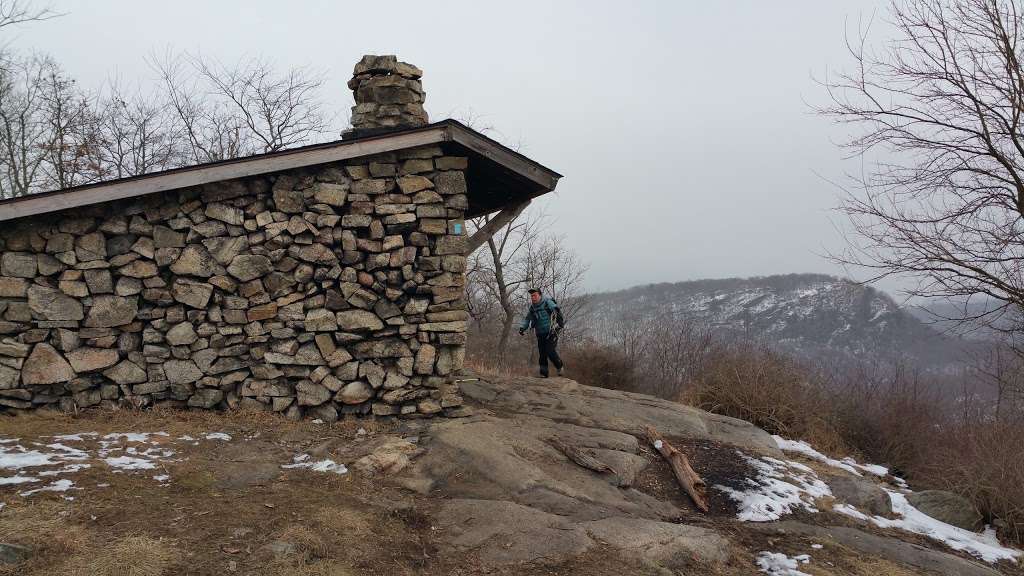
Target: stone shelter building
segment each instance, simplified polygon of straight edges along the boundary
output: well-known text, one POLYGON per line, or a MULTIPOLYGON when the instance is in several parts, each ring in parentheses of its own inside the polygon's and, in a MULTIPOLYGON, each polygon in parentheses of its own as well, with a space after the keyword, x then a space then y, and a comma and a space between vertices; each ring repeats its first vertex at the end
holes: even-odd
POLYGON ((464 285, 467 254, 538 196, 552 191, 561 175, 455 121, 427 122, 420 70, 391 56, 366 56, 356 66, 349 86, 356 93, 351 126, 339 141, 171 170, 0 201, 0 410, 54 407, 69 410, 97 405, 171 405, 196 408, 251 408, 332 421, 342 414, 409 415, 457 414, 461 402, 451 380, 463 362, 467 319, 464 285), (487 226, 468 236, 464 220, 497 212, 487 226))

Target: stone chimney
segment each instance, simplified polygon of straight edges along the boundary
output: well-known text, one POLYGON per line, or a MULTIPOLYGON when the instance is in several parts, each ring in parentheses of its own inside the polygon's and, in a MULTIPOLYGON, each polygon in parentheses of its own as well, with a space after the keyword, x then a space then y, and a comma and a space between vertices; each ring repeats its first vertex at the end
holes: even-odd
POLYGON ((395 55, 366 55, 355 65, 353 76, 348 85, 353 91, 356 104, 352 109, 351 121, 352 127, 342 133, 343 140, 425 125, 429 117, 423 107, 425 96, 420 79, 423 71, 413 65, 398 61, 395 55))

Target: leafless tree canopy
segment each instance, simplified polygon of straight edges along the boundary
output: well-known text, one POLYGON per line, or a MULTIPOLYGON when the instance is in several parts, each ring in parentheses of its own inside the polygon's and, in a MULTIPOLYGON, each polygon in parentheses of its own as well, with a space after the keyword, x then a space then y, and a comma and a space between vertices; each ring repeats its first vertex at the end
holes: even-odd
POLYGON ((848 44, 855 63, 852 71, 825 81, 834 103, 822 112, 854 129, 856 134, 846 143, 853 153, 882 158, 860 177, 841 207, 850 218, 856 233, 849 250, 838 259, 876 270, 875 279, 891 275, 909 275, 919 280, 911 295, 933 298, 982 298, 995 303, 973 313, 965 308, 961 320, 1008 326, 998 318, 1017 314, 1024 302, 1024 220, 1024 134, 1021 127, 1024 114, 1024 48, 1020 45, 1024 24, 1017 4, 1003 0, 913 0, 892 3, 891 19, 899 37, 881 50, 868 51, 865 31, 848 44))
MULTIPOLYGON (((551 232, 551 221, 542 214, 526 211, 503 227, 469 258, 467 273, 467 293, 470 311, 480 340, 495 339, 487 346, 493 346, 493 354, 505 356, 511 332, 525 314, 528 305, 527 290, 536 287, 557 300, 570 327, 584 310, 586 298, 583 292, 583 281, 587 267, 573 251, 564 247, 563 238, 551 232)), ((489 220, 488 215, 471 222, 474 228, 479 229, 489 220)))
POLYGON ((321 140, 328 134, 330 119, 324 112, 319 96, 324 76, 301 68, 279 71, 266 61, 251 58, 230 67, 192 55, 169 56, 153 62, 158 81, 148 86, 116 80, 97 90, 84 90, 51 58, 38 54, 27 55, 0 49, 0 199, 153 172, 170 168, 273 151, 321 140))
POLYGON ((0 0, 0 28, 13 25, 27 22, 47 20, 61 15, 47 7, 38 8, 33 6, 31 2, 27 2, 23 0, 0 0))

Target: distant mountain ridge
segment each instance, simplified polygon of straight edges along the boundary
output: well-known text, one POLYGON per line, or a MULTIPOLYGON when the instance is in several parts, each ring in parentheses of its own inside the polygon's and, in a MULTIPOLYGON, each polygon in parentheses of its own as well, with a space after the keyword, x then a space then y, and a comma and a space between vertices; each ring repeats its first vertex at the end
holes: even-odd
POLYGON ((655 315, 687 322, 700 322, 717 330, 745 334, 798 353, 810 355, 834 354, 891 358, 902 357, 943 364, 958 360, 963 347, 961 342, 943 335, 900 306, 885 292, 844 279, 820 274, 790 274, 775 276, 703 280, 645 285, 614 292, 592 294, 590 298, 591 320, 599 330, 611 329, 620 319, 646 315, 655 315))

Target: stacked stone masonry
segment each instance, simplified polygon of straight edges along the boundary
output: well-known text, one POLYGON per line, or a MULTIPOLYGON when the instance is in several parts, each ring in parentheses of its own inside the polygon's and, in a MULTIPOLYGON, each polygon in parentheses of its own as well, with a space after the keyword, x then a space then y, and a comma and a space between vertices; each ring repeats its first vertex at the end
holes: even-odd
POLYGON ((0 406, 13 410, 55 406, 65 410, 101 405, 149 406, 163 404, 196 408, 249 408, 333 421, 341 414, 428 415, 456 412, 461 402, 450 379, 463 363, 467 315, 464 296, 465 238, 461 236, 467 204, 466 157, 445 156, 439 147, 426 147, 335 164, 212 184, 0 224, 0 406))
POLYGON ((351 118, 352 128, 348 134, 355 135, 378 132, 386 129, 407 128, 425 125, 428 121, 428 116, 423 106, 425 97, 421 79, 422 71, 414 65, 398 61, 396 56, 390 55, 380 56, 366 55, 357 63, 348 85, 351 90, 356 104, 352 109, 351 118))

